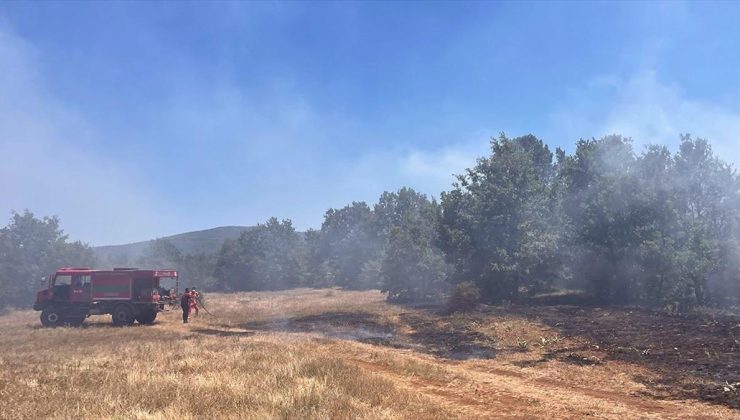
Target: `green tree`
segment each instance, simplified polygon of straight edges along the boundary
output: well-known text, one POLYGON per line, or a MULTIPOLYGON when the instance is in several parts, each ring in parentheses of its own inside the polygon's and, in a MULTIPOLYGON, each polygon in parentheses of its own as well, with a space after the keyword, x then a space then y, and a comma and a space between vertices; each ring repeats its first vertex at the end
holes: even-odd
POLYGON ((225 242, 218 256, 215 274, 217 285, 227 290, 237 291, 250 290, 280 290, 298 286, 304 283, 302 277, 303 273, 301 259, 301 239, 295 230, 290 220, 279 221, 275 218, 271 218, 264 224, 259 224, 253 229, 243 232, 237 240, 225 242))
POLYGON ((138 265, 143 267, 164 268, 179 268, 183 263, 185 256, 173 243, 165 239, 159 239, 159 238, 149 243, 147 248, 137 262, 138 265))
POLYGON ((322 233, 320 230, 308 229, 303 236, 303 251, 301 256, 304 286, 311 287, 328 287, 332 285, 331 280, 328 275, 328 271, 326 262, 322 255, 321 250, 322 233))
POLYGON ((444 260, 444 254, 437 248, 432 245, 432 241, 421 226, 400 226, 392 228, 386 253, 380 270, 383 281, 383 291, 388 293, 388 299, 392 301, 401 302, 415 301, 420 302, 438 299, 446 289, 449 270, 444 260))
POLYGON ((325 262, 326 274, 330 284, 348 288, 358 288, 360 276, 364 265, 368 262, 377 259, 382 251, 382 243, 379 239, 373 224, 373 212, 365 202, 353 202, 352 204, 340 209, 331 209, 326 212, 324 221, 321 228, 320 255, 325 262))
POLYGON ((578 142, 575 154, 562 166, 563 176, 567 181, 567 191, 564 201, 564 214, 572 231, 568 233, 575 255, 572 268, 575 275, 583 278, 596 297, 603 301, 627 302, 633 299, 637 291, 634 281, 636 277, 634 262, 637 258, 637 250, 641 242, 638 227, 647 215, 645 206, 639 202, 640 192, 633 170, 636 160, 631 141, 620 136, 610 136, 597 140, 582 140, 578 142))
POLYGON ((552 229, 549 188, 553 178, 552 154, 543 142, 530 135, 511 140, 503 135, 491 141, 492 155, 478 160, 478 164, 458 177, 453 189, 442 194, 441 239, 449 262, 455 266, 455 280, 460 281, 471 280, 477 284, 484 298, 490 300, 517 299, 521 288, 531 293, 548 286, 557 274, 557 231, 552 229))
POLYGON ((164 239, 157 239, 150 243, 143 256, 139 258, 138 263, 139 267, 158 268, 173 268, 178 270, 180 284, 189 287, 196 287, 206 290, 214 290, 217 286, 214 275, 216 256, 212 254, 202 253, 192 254, 184 253, 177 248, 174 244, 164 239))
POLYGON ((374 207, 374 219, 375 229, 384 244, 383 256, 379 261, 366 264, 364 272, 378 273, 381 281, 383 291, 387 291, 390 300, 399 301, 418 301, 438 298, 447 288, 447 280, 451 270, 444 260, 444 255, 439 246, 439 221, 440 209, 436 202, 410 188, 405 187, 394 193, 384 192, 374 207))
POLYGON ((673 296, 676 284, 681 277, 680 267, 684 265, 681 243, 685 242, 686 234, 681 228, 676 207, 676 191, 672 182, 675 176, 675 162, 669 150, 663 146, 649 146, 644 154, 639 157, 634 168, 636 176, 634 178, 639 190, 639 199, 646 214, 636 231, 641 232, 638 251, 639 259, 634 263, 639 264, 635 299, 645 304, 656 307, 664 307, 673 296))
POLYGON ((685 264, 683 270, 689 290, 683 293, 686 298, 698 304, 705 304, 710 302, 712 298, 709 287, 710 283, 714 281, 714 287, 719 294, 715 299, 734 294, 735 298, 739 297, 738 276, 740 272, 737 255, 740 255, 738 244, 740 220, 740 181, 736 172, 732 167, 714 156, 710 144, 705 139, 693 139, 685 134, 675 158, 676 173, 674 183, 676 189, 678 217, 686 235, 683 245, 683 250, 689 263, 685 264))
POLYGON ((60 267, 92 267, 97 263, 90 247, 78 241, 70 242, 67 236, 60 227, 59 219, 55 217, 38 218, 27 210, 22 213, 13 213, 10 223, 0 230, 0 305, 27 306, 33 302, 35 293, 40 287, 40 279, 54 272, 60 267))

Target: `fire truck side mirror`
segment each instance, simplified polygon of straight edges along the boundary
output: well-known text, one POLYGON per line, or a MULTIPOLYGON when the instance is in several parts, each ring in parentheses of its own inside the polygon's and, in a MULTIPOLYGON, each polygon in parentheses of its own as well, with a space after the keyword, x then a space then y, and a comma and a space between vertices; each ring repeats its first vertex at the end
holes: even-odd
POLYGON ((46 285, 47 278, 45 277, 41 277, 40 280, 40 282, 42 286, 46 285))

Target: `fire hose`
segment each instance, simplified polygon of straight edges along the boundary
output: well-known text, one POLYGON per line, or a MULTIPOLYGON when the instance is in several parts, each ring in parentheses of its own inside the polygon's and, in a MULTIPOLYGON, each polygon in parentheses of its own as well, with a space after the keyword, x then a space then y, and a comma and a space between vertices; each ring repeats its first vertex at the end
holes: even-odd
POLYGON ((196 305, 200 306, 200 308, 201 308, 209 315, 216 317, 216 316, 211 313, 205 306, 202 302, 201 296, 199 293, 198 298, 195 299, 196 305))
MULTIPOLYGON (((196 299, 196 305, 197 305, 201 308, 208 314, 212 316, 217 317, 209 311, 202 302, 196 299)), ((173 308, 177 307, 177 305, 176 300, 173 299, 168 302, 169 306, 173 308)))
POLYGON ((212 316, 216 316, 214 315, 202 304, 200 304, 200 307, 208 314, 212 316))

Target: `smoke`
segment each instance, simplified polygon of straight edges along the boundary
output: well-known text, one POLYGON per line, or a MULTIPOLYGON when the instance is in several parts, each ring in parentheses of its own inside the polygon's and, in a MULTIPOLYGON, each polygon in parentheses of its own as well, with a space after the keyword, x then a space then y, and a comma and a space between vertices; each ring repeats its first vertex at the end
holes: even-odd
MULTIPOLYGON (((141 92, 141 85, 130 98, 147 110, 132 109, 125 100, 104 102, 113 114, 102 119, 90 117, 90 104, 73 103, 58 94, 44 53, 6 27, 0 26, 0 152, 4 158, 0 168, 0 214, 27 208, 39 215, 58 215, 71 237, 98 245, 132 242, 184 231, 223 225, 249 225, 272 216, 292 219, 299 230, 320 226, 324 210, 356 200, 373 201, 382 192, 410 184, 429 194, 437 194, 452 183, 451 173, 459 172, 487 149, 486 135, 469 136, 441 146, 411 145, 405 138, 395 142, 381 127, 370 130, 340 110, 319 106, 303 93, 298 81, 277 77, 255 91, 246 90, 226 74, 214 74, 185 65, 166 69, 167 79, 162 81, 159 68, 156 92, 141 92)), ((171 57, 173 62, 191 62, 181 57, 171 57)))
POLYGON ((10 209, 20 210, 27 208, 41 215, 58 215, 73 238, 101 243, 134 240, 169 225, 168 205, 158 200, 155 193, 147 188, 145 178, 138 170, 135 160, 118 159, 96 152, 97 142, 107 136, 70 107, 60 103, 49 93, 43 77, 37 70, 38 51, 0 25, 0 155, 2 159, 0 166, 0 209, 8 218, 10 209))
POLYGON ((491 130, 478 130, 460 142, 453 145, 431 150, 412 150, 402 158, 402 172, 410 182, 406 185, 413 185, 418 190, 431 196, 438 196, 440 191, 448 189, 453 180, 452 175, 464 173, 465 168, 472 166, 479 157, 486 156, 490 153, 490 145, 486 138, 490 136, 491 130))
POLYGON ((729 97, 723 102, 710 102, 694 97, 678 83, 665 83, 658 71, 650 68, 643 68, 626 77, 607 75, 593 78, 579 88, 572 90, 550 116, 551 135, 569 143, 579 138, 600 137, 616 133, 635 140, 635 150, 640 153, 647 144, 662 144, 674 149, 679 145, 681 134, 690 133, 711 140, 714 150, 722 159, 731 163, 740 163, 740 149, 736 148, 740 131, 740 97, 729 97))
POLYGON ((626 81, 617 82, 614 87, 620 93, 605 122, 602 130, 605 134, 618 133, 635 139, 641 145, 648 143, 676 146, 682 133, 692 133, 701 137, 711 139, 713 147, 718 155, 724 160, 736 163, 740 161, 740 150, 736 147, 740 130, 740 110, 688 97, 680 85, 661 83, 655 70, 645 70, 634 75, 626 81))
POLYGON ((563 226, 562 237, 567 238, 576 278, 591 279, 595 285, 629 300, 657 301, 684 300, 692 295, 700 305, 710 300, 716 303, 737 299, 740 249, 738 245, 740 206, 740 179, 732 168, 725 164, 723 154, 714 153, 709 141, 687 137, 679 138, 680 147, 669 148, 661 145, 653 145, 635 154, 630 141, 619 136, 608 136, 596 142, 583 143, 579 148, 576 181, 566 196, 564 211, 570 214, 571 226, 563 226))
MULTIPOLYGON (((691 91, 677 82, 667 82, 660 72, 649 66, 644 67, 627 76, 606 75, 592 79, 579 88, 571 91, 562 104, 551 116, 552 135, 571 142, 579 138, 598 138, 616 133, 632 139, 634 151, 638 156, 648 151, 649 144, 667 146, 672 155, 678 151, 682 133, 690 133, 697 137, 709 139, 714 155, 725 162, 735 165, 740 161, 740 151, 737 147, 740 124, 739 98, 730 91, 720 102, 711 102, 693 95, 691 91)), ((713 296, 738 296, 738 282, 731 263, 730 268, 714 270, 707 286, 713 296)), ((655 190, 668 194, 672 191, 685 190, 697 179, 673 177, 669 179, 656 179, 650 174, 641 174, 634 182, 654 182, 659 184, 655 190)), ((612 212, 618 212, 627 207, 645 204, 636 202, 637 198, 628 194, 612 204, 612 212)), ((604 163, 596 168, 616 168, 625 161, 624 157, 608 153, 601 157, 604 163)), ((727 261, 738 261, 740 257, 740 247, 731 246, 724 251, 735 254, 722 256, 727 261)), ((665 227, 666 233, 677 239, 686 234, 680 226, 665 227)), ((738 227, 731 223, 726 227, 722 236, 737 237, 738 227)), ((738 203, 728 202, 724 203, 731 214, 737 214, 738 203)), ((734 198, 737 193, 730 190, 718 193, 734 198)), ((573 254, 582 256, 583 250, 573 249, 573 254)), ((654 207, 653 212, 668 211, 654 207)), ((629 171, 626 167, 622 172, 626 177, 629 171)), ((736 183, 728 182, 728 187, 736 183)))

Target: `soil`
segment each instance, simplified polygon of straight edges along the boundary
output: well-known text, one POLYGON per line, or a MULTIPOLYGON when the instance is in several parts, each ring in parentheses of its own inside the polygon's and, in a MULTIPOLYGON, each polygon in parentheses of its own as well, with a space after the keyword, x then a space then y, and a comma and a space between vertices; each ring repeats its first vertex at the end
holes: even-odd
POLYGON ((628 362, 648 367, 658 376, 641 378, 647 389, 646 394, 659 398, 686 399, 699 399, 740 409, 740 390, 734 391, 726 386, 740 383, 740 366, 737 361, 740 348, 740 320, 731 316, 705 318, 693 317, 679 317, 645 310, 608 307, 587 308, 568 306, 549 307, 527 307, 509 308, 509 312, 533 319, 555 328, 565 337, 580 338, 580 346, 564 346, 547 354, 546 358, 556 358, 578 364, 602 363, 609 360, 628 362))
MULTIPOLYGON (((479 311, 463 314, 448 314, 441 308, 414 308, 396 307, 399 311, 393 315, 369 312, 330 312, 275 321, 242 325, 245 329, 254 330, 311 333, 327 338, 349 340, 430 355, 449 363, 480 360, 499 360, 510 366, 529 371, 556 362, 577 367, 590 367, 618 363, 638 366, 646 369, 644 374, 636 374, 634 379, 645 387, 635 396, 628 396, 632 404, 645 404, 645 397, 656 400, 696 400, 740 410, 740 367, 737 362, 740 348, 740 324, 737 318, 729 317, 702 318, 683 318, 637 309, 610 307, 589 307, 566 305, 486 307, 479 311), (534 340, 535 350, 505 344, 503 338, 484 330, 507 319, 539 326, 542 336, 534 340)), ((572 389, 576 385, 540 378, 535 382, 548 387, 566 386, 572 389)), ((602 396, 610 392, 582 387, 581 392, 587 395, 602 396)), ((504 368, 505 376, 517 376, 517 372, 504 368)))

